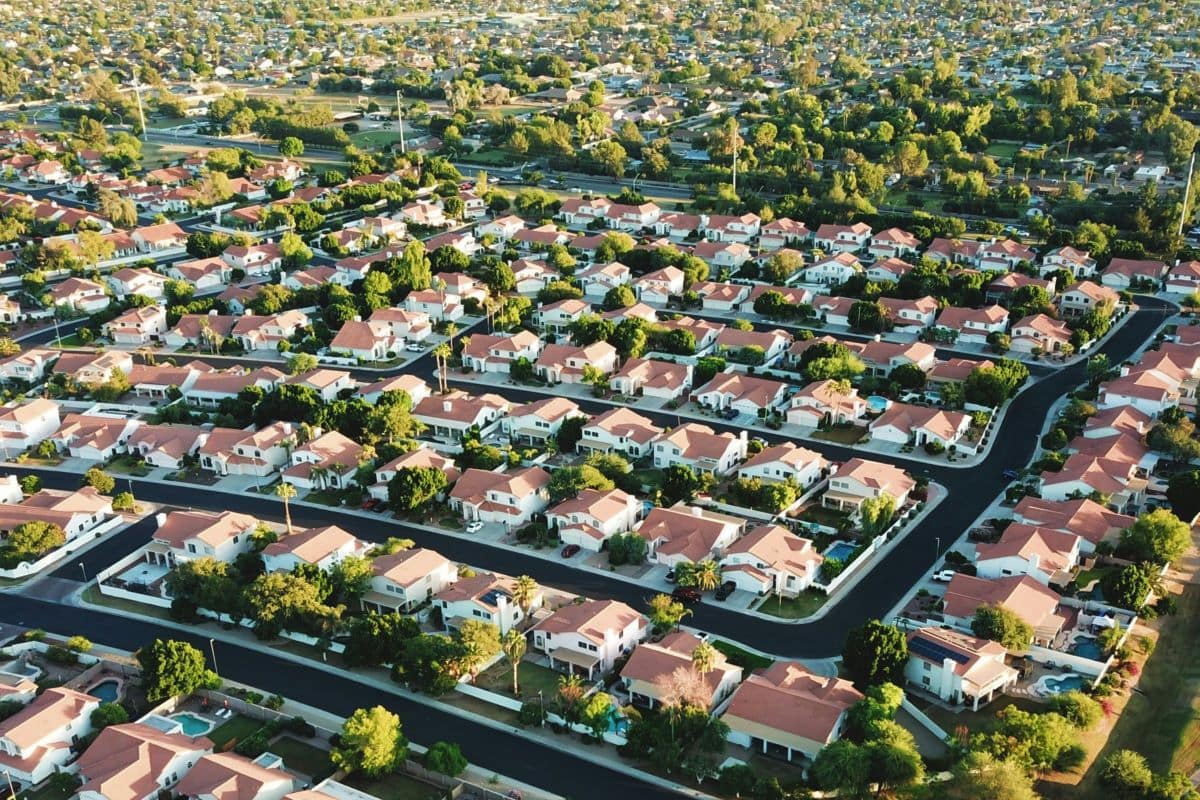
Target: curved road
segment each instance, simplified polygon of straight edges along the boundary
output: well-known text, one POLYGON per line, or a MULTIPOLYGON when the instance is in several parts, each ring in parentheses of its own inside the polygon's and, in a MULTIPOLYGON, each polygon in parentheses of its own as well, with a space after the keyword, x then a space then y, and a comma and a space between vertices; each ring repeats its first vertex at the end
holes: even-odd
MULTIPOLYGON (((950 545, 1006 486, 1002 470, 1029 463, 1051 404, 1085 379, 1085 364, 1081 361, 1033 384, 1012 401, 1000 433, 986 459, 974 468, 957 468, 912 462, 948 489, 951 496, 893 547, 883 563, 873 566, 855 591, 839 599, 822 618, 809 622, 786 622, 757 617, 707 603, 694 606, 692 622, 698 627, 783 657, 824 658, 839 655, 847 630, 867 619, 885 616, 937 558, 936 544, 950 545)), ((305 506, 292 509, 297 525, 338 525, 371 542, 400 534, 441 552, 451 559, 511 574, 530 574, 540 582, 591 596, 613 597, 642 608, 653 590, 597 573, 574 569, 569 563, 542 559, 517 549, 483 543, 458 536, 436 533, 386 518, 305 506)), ((273 498, 251 494, 233 495, 187 484, 166 485, 133 480, 139 498, 172 505, 235 510, 274 520, 281 517, 281 504, 273 498)), ((1142 307, 1100 348, 1116 364, 1126 359, 1157 330, 1174 306, 1152 298, 1139 298, 1142 307)), ((135 531, 101 547, 84 559, 88 575, 144 541, 145 534, 135 531)), ((49 487, 72 487, 78 484, 73 474, 16 467, 41 475, 49 487)), ((77 565, 58 569, 58 578, 77 579, 83 576, 77 565)), ((845 459, 855 453, 849 448, 820 448, 834 458, 845 459)))

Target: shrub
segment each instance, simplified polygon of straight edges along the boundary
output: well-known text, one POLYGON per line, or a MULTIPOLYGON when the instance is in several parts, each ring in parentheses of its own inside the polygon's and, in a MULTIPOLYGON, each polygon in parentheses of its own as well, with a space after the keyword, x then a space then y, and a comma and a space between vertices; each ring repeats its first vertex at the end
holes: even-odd
POLYGON ((302 717, 296 716, 289 719, 286 724, 289 731, 294 734, 306 738, 313 738, 316 734, 316 730, 314 726, 302 717))
POLYGON ((64 647, 55 645, 48 648, 46 652, 46 659, 52 663, 64 665, 72 665, 78 663, 78 657, 77 653, 64 647))
POLYGON ((931 455, 938 455, 944 453, 946 448, 940 441, 934 440, 930 440, 925 443, 924 448, 926 452, 931 455))
POLYGON ((518 718, 519 723, 524 726, 528 726, 541 725, 545 720, 545 713, 543 705, 539 702, 528 701, 523 703, 519 711, 518 718))

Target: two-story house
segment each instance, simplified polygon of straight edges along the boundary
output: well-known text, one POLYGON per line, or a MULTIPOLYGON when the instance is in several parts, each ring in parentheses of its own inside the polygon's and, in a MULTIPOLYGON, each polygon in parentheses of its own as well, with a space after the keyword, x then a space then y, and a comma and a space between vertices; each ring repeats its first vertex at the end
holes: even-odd
POLYGON ((547 511, 546 515, 548 528, 556 531, 564 544, 577 546, 591 552, 599 552, 606 541, 615 534, 631 530, 638 521, 641 510, 641 501, 619 489, 602 490, 585 489, 576 496, 563 501, 547 511))
POLYGON ((538 623, 532 630, 533 648, 549 657, 551 668, 579 675, 587 680, 610 671, 618 659, 632 651, 645 637, 648 631, 648 619, 624 603, 613 600, 587 600, 582 603, 565 605, 538 623))
POLYGON ((468 469, 460 476, 449 495, 449 506, 454 510, 460 512, 464 520, 500 523, 511 529, 529 522, 533 515, 546 509, 549 497, 547 489, 551 476, 543 468, 534 466, 509 473, 493 472, 477 469, 468 469))
POLYGON ((458 580, 457 566, 439 553, 426 548, 409 548, 387 555, 379 556, 372 560, 371 588, 363 598, 363 607, 382 613, 397 611, 407 612, 449 588, 458 580))

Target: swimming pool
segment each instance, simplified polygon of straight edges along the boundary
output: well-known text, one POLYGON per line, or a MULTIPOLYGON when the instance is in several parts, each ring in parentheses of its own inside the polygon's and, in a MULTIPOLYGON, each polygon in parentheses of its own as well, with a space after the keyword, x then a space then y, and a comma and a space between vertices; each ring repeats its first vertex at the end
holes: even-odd
POLYGON ((88 689, 87 693, 105 702, 111 703, 116 702, 119 696, 119 682, 113 679, 109 679, 97 683, 88 689))
POLYGON ((837 541, 830 546, 822 555, 827 559, 836 559, 845 561, 852 555, 856 548, 856 546, 848 542, 842 541, 837 541))
POLYGON ((872 412, 882 412, 886 410, 889 404, 889 400, 884 397, 876 395, 872 395, 865 398, 868 405, 872 412))
POLYGON ((1071 654, 1097 661, 1104 661, 1103 651, 1095 637, 1091 636, 1079 636, 1070 644, 1069 651, 1071 654))
POLYGON ((170 719, 180 724, 183 732, 186 736, 196 737, 207 733, 214 727, 213 723, 208 720, 194 714, 188 713, 181 713, 170 716, 170 719))
POLYGON ((1039 693, 1043 695, 1054 695, 1081 689, 1084 684, 1084 676, 1074 673, 1069 673, 1059 676, 1045 676, 1040 680, 1038 685, 1039 693))

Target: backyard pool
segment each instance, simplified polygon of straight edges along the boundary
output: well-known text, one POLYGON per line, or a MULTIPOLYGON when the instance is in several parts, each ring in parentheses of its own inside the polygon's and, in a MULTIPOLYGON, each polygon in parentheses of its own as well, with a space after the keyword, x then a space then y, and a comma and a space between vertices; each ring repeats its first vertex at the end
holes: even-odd
POLYGON ((120 687, 118 681, 114 679, 106 679, 95 684, 87 690, 87 693, 105 702, 109 703, 116 702, 119 696, 120 687))
POLYGON ((884 397, 876 395, 871 395, 866 398, 866 401, 872 412, 881 413, 887 409, 890 401, 884 397))
POLYGON ((1039 680, 1037 687, 1038 693, 1044 696, 1054 695, 1081 689, 1084 684, 1084 676, 1074 673, 1069 673, 1058 676, 1045 676, 1039 680))
POLYGON ((837 541, 830 546, 823 554, 826 559, 838 559, 842 561, 846 561, 851 556, 857 547, 849 542, 841 541, 837 541))
POLYGON ((1095 637, 1091 636, 1079 636, 1074 639, 1069 648, 1071 654, 1097 661, 1104 661, 1103 651, 1095 637))
POLYGON ((197 715, 189 713, 181 713, 170 716, 170 719, 180 724, 183 733, 188 736, 195 737, 203 735, 207 733, 214 727, 213 723, 206 719, 197 715))

